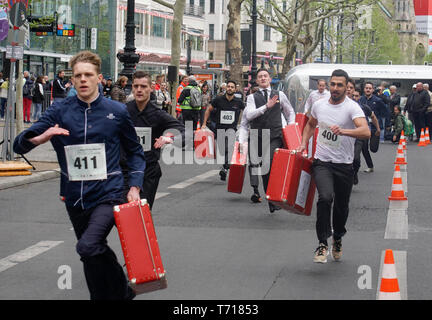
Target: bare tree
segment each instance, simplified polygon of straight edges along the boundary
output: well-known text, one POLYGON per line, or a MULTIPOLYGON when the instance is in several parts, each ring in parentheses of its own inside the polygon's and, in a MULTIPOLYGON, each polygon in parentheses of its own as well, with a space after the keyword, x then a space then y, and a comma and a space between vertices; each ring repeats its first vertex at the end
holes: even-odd
MULTIPOLYGON (((172 10, 174 15, 173 20, 172 28, 171 49, 171 60, 170 64, 176 66, 178 72, 180 68, 181 46, 181 30, 182 26, 185 7, 185 0, 177 0, 173 3, 168 2, 164 0, 153 0, 153 1, 166 7, 172 10)), ((177 75, 171 91, 173 93, 173 98, 175 97, 175 93, 179 84, 178 76, 177 75)), ((173 101, 172 115, 175 115, 175 105, 176 101, 173 101)))
POLYGON ((230 0, 228 4, 229 17, 229 21, 227 27, 227 38, 228 48, 231 57, 230 62, 230 73, 231 79, 235 81, 243 88, 242 81, 242 74, 243 72, 242 67, 241 44, 241 6, 244 0, 230 0))

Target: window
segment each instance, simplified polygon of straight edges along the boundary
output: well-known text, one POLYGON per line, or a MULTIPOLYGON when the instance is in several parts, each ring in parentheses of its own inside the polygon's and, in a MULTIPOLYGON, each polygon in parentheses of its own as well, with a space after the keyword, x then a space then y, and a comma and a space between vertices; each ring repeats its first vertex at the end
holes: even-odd
POLYGON ((159 37, 164 37, 165 31, 165 19, 160 17, 152 16, 152 36, 159 37))
POLYGON ((210 14, 214 14, 215 12, 215 0, 210 0, 210 8, 209 12, 210 14))
POLYGON ((267 25, 264 25, 264 41, 271 41, 271 27, 267 25))
POLYGON ((190 6, 194 6, 194 0, 190 0, 189 2, 190 6))
POLYGON ((214 52, 209 52, 209 60, 214 60, 214 52))
POLYGON ((287 8, 287 1, 283 1, 283 12, 286 12, 287 8))
POLYGON ((209 40, 214 40, 214 24, 209 24, 209 40))
POLYGON ((223 0, 222 1, 222 14, 224 14, 225 5, 225 1, 223 0))
POLYGON ((199 5, 203 10, 204 13, 205 11, 205 0, 200 0, 200 4, 199 5))
POLYGON ((172 29, 172 21, 170 19, 166 19, 166 37, 167 39, 171 39, 172 29))
POLYGON ((144 23, 143 14, 141 13, 135 13, 134 19, 135 25, 135 30, 136 34, 144 34, 143 21, 144 23))
POLYGON ((271 9, 271 5, 270 0, 265 0, 265 9, 266 11, 270 11, 271 9))
POLYGON ((224 26, 222 23, 221 28, 221 37, 220 35, 221 40, 224 40, 224 26))

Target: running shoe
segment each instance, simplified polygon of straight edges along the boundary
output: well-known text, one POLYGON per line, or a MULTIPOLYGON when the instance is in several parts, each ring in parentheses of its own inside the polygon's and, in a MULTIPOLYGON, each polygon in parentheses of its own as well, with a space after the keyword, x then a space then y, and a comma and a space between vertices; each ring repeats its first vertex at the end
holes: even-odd
POLYGON ((372 168, 368 168, 364 170, 364 172, 369 173, 373 172, 375 170, 372 168))
POLYGON ((333 240, 332 249, 332 256, 335 261, 339 261, 341 259, 342 255, 342 240, 340 239, 338 240, 333 240))
POLYGON ((327 257, 329 253, 328 248, 328 246, 322 243, 320 243, 318 247, 315 251, 313 262, 318 263, 326 263, 327 261, 327 257))
POLYGON ((254 203, 261 203, 262 201, 262 199, 259 193, 254 193, 251 197, 251 201, 254 203))

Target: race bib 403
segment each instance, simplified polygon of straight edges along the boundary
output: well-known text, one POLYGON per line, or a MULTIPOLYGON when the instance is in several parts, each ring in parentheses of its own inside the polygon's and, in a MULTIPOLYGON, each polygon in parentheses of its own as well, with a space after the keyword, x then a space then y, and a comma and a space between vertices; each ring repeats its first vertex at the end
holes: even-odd
POLYGON ((105 144, 102 143, 98 144, 85 144, 64 146, 67 164, 69 180, 72 181, 78 181, 101 180, 107 179, 107 171, 105 149, 105 144))

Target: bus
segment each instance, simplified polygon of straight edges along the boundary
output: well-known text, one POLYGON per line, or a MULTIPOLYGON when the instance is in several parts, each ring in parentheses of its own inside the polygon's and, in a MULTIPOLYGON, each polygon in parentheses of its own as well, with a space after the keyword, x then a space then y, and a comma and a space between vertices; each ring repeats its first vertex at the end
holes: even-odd
POLYGON ((323 79, 328 82, 333 71, 337 69, 342 69, 346 71, 350 77, 354 79, 356 83, 356 87, 360 88, 362 94, 365 81, 370 81, 377 87, 384 81, 391 85, 396 85, 398 94, 401 96, 401 106, 403 109, 407 97, 412 91, 413 84, 420 82, 427 83, 432 87, 432 66, 418 65, 379 65, 357 64, 337 64, 311 63, 297 66, 291 69, 283 80, 280 81, 277 89, 283 91, 287 96, 296 112, 304 112, 304 105, 311 91, 317 89, 317 80, 323 79))

